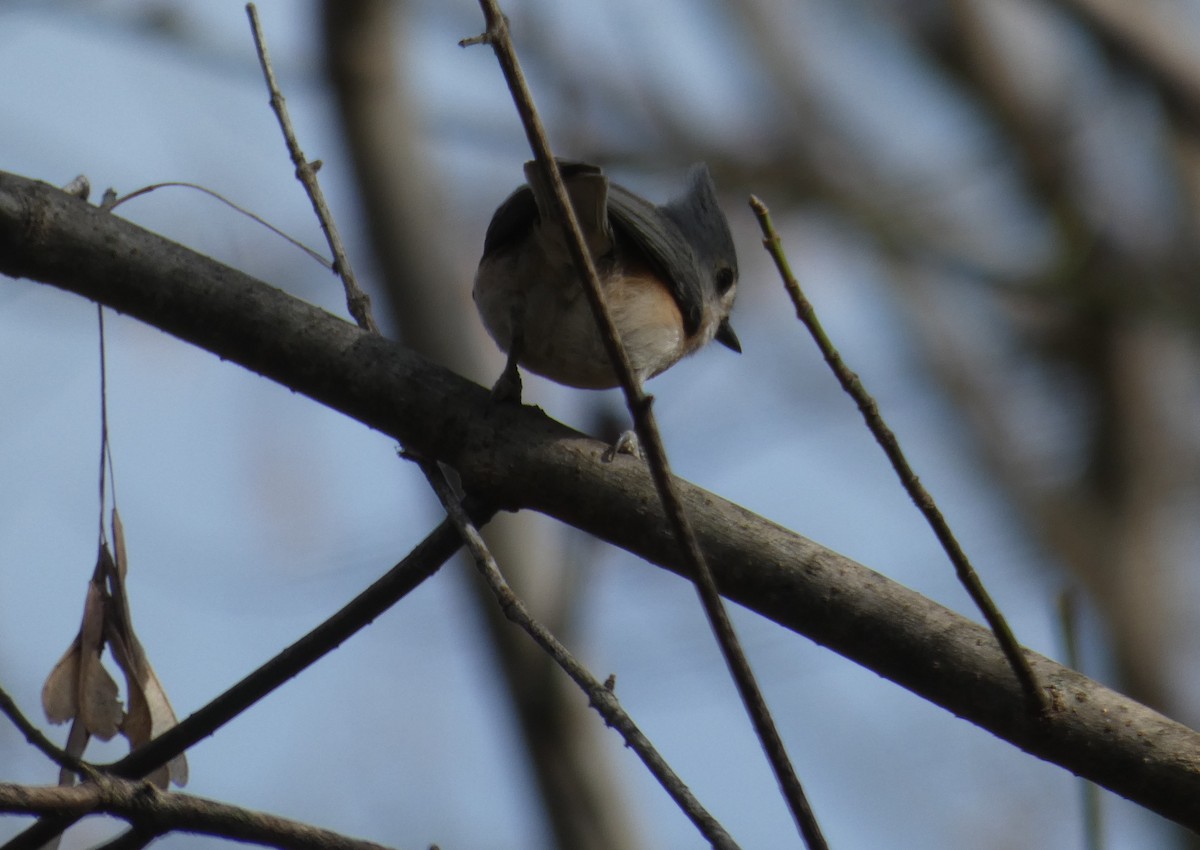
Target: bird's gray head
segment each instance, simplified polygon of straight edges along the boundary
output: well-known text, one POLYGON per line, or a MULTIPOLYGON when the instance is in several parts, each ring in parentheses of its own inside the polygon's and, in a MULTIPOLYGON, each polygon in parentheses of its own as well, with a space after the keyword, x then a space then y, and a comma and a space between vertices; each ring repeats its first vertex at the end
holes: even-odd
POLYGON ((735 246, 726 218, 718 203, 715 186, 708 168, 705 164, 696 164, 689 170, 687 192, 664 206, 663 211, 678 227, 693 250, 706 301, 712 299, 719 324, 715 338, 736 351, 741 351, 740 343, 729 322, 729 316, 736 296, 738 272, 735 246))

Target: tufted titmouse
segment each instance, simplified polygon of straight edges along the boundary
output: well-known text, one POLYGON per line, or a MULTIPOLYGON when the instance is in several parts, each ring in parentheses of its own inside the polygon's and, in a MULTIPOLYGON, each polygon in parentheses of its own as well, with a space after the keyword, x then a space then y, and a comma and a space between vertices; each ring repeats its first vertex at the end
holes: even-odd
MULTIPOLYGON (((741 346, 729 322, 738 275, 734 244, 706 165, 691 168, 687 193, 661 207, 611 182, 596 165, 559 160, 560 169, 617 328, 635 372, 642 381, 658 374, 715 338, 738 353, 741 346)), ((550 193, 532 161, 523 168, 529 184, 519 187, 497 209, 488 228, 472 295, 488 332, 509 356, 504 378, 520 389, 517 364, 564 385, 594 390, 618 384, 563 239, 560 224, 548 214, 550 193)))

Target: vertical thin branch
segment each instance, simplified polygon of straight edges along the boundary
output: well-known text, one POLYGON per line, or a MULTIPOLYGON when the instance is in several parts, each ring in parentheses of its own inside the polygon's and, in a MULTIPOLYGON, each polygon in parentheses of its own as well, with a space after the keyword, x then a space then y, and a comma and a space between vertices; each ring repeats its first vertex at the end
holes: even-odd
POLYGON ((277 83, 255 5, 249 2, 246 6, 259 59, 270 94, 270 104, 277 117, 292 161, 295 166, 297 178, 305 188, 325 235, 334 259, 334 270, 342 279, 346 294, 348 310, 358 325, 369 332, 378 333, 378 328, 372 316, 370 298, 358 284, 339 233, 332 225, 333 221, 316 176, 321 164, 320 160, 310 163, 303 154, 288 115, 285 99, 277 83))
POLYGON ((543 126, 518 61, 505 18, 496 0, 479 0, 487 24, 483 35, 460 42, 463 46, 484 43, 492 46, 512 95, 540 172, 552 190, 553 215, 558 219, 606 351, 617 376, 657 490, 686 567, 692 577, 712 629, 733 678, 797 826, 809 847, 815 850, 827 847, 826 843, 723 604, 713 575, 706 562, 676 489, 652 408, 652 397, 645 394, 633 370, 607 306, 595 266, 586 245, 543 126))
POLYGON ((100 411, 101 417, 99 471, 99 531, 98 538, 101 544, 106 540, 105 524, 106 472, 106 461, 108 457, 107 379, 105 334, 103 305, 97 303, 100 386, 100 411))
POLYGON ((930 494, 920 482, 907 460, 894 434, 881 417, 877 404, 854 372, 847 367, 824 329, 791 270, 779 236, 773 225, 768 208, 759 198, 751 196, 750 205, 759 221, 764 236, 763 243, 775 263, 800 320, 808 330, 845 392, 854 399, 869 429, 887 456, 906 491, 928 523, 954 566, 959 579, 987 621, 1025 693, 1032 717, 1040 717, 1047 708, 1047 701, 1020 646, 1003 616, 989 595, 930 494))

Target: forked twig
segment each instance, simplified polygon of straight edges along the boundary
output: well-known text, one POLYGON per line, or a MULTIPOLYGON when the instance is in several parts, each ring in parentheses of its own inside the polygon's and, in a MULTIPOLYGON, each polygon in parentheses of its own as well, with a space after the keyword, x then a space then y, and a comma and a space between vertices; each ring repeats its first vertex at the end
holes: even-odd
POLYGON ((277 117, 298 178, 306 190, 325 235, 334 259, 334 270, 342 279, 346 293, 348 310, 359 326, 373 333, 378 333, 378 328, 371 314, 370 299, 358 284, 339 233, 336 228, 329 226, 333 219, 315 175, 321 166, 320 161, 310 163, 303 154, 286 110, 286 102, 277 82, 255 5, 249 2, 246 8, 260 62, 270 94, 270 104, 277 117))
POLYGON ((676 803, 715 849, 736 850, 738 845, 717 820, 705 809, 623 709, 610 686, 596 679, 549 630, 535 620, 507 582, 473 522, 456 497, 442 472, 433 462, 423 458, 411 457, 417 462, 467 546, 480 573, 495 596, 505 616, 524 630, 587 695, 591 706, 601 715, 607 725, 616 730, 676 803))
POLYGON ((541 175, 551 188, 552 212, 562 226, 564 237, 607 353, 620 384, 655 485, 683 559, 693 579, 711 627, 798 828, 810 848, 826 848, 825 841, 722 602, 717 585, 703 555, 675 487, 653 411, 652 397, 645 394, 632 368, 606 304, 604 294, 557 165, 512 44, 506 20, 496 0, 479 0, 487 25, 482 35, 461 41, 460 45, 487 44, 493 48, 516 106, 541 175))
POLYGON ((821 324, 811 303, 804 294, 790 267, 766 205, 757 196, 751 196, 750 205, 759 221, 764 236, 763 243, 775 263, 800 320, 808 330, 843 389, 856 403, 869 429, 887 456, 906 491, 929 524, 952 563, 960 581, 985 618, 1024 691, 1033 717, 1039 717, 1048 709, 1048 703, 1017 640, 998 608, 990 597, 932 497, 922 484, 908 462, 895 435, 883 420, 875 400, 867 391, 858 376, 846 365, 821 324))

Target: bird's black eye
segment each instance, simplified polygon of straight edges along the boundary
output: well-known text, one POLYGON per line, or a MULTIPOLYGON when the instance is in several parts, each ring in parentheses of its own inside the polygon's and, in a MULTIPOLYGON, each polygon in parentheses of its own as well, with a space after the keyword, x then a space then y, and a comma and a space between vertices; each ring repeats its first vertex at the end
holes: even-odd
POLYGON ((715 280, 718 293, 723 295, 729 291, 733 284, 735 279, 733 270, 728 267, 722 267, 717 270, 715 280))

